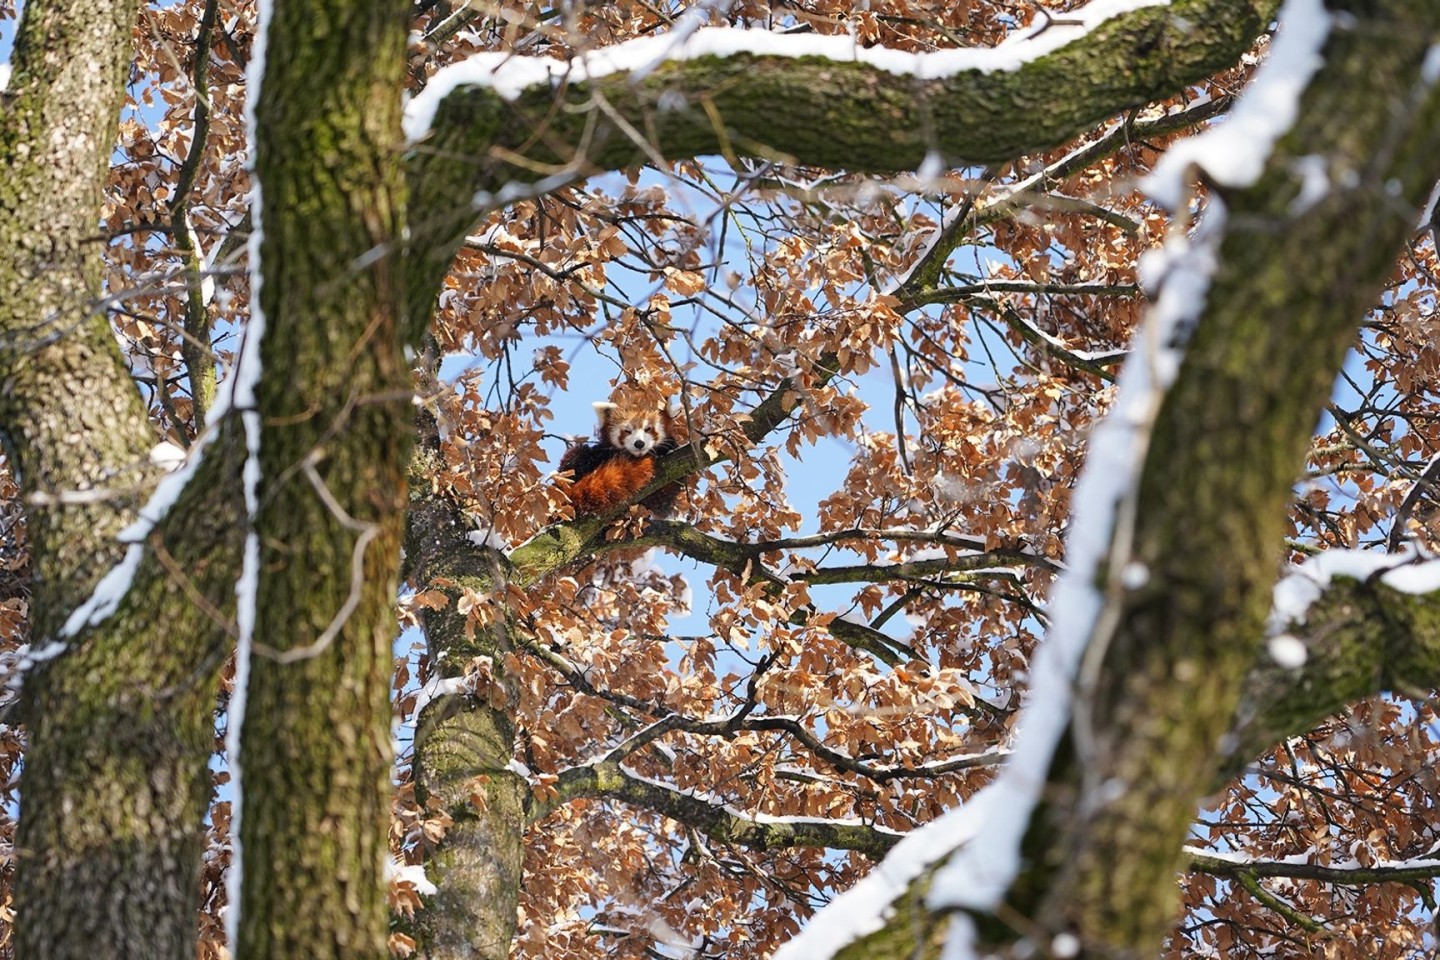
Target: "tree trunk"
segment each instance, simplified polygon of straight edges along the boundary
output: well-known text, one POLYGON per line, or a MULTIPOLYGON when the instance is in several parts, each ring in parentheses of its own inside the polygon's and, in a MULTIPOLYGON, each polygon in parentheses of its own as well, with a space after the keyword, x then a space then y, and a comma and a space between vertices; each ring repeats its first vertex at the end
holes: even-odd
POLYGON ((1150 956, 1173 922, 1183 845, 1198 803, 1213 789, 1213 759, 1233 720, 1246 675, 1260 656, 1295 478, 1301 475, 1313 429, 1363 317, 1376 300, 1436 175, 1433 159, 1440 151, 1440 97, 1419 78, 1439 16, 1432 4, 1412 0, 1344 4, 1359 24, 1334 28, 1324 52, 1325 65, 1306 92, 1297 125, 1282 139, 1257 185, 1225 197, 1229 223, 1204 313, 1179 375, 1158 416, 1141 482, 1131 561, 1148 572, 1148 584, 1128 594, 1092 691, 1088 729, 1062 749, 1053 781, 1068 784, 1049 799, 1051 847, 1039 861, 1058 872, 1043 896, 1023 911, 1049 929, 1074 931, 1096 956, 1150 956), (1301 157, 1324 156, 1334 179, 1327 194, 1312 205, 1299 203, 1301 157), (1080 784, 1125 784, 1100 800, 1080 784))
POLYGON ((47 958, 127 958, 137 956, 191 960, 195 953, 201 858, 206 838, 204 821, 211 794, 210 761, 214 746, 214 713, 221 665, 230 648, 242 505, 237 475, 243 463, 243 445, 222 438, 166 526, 149 539, 149 552, 122 607, 61 657, 35 667, 25 687, 29 735, 19 840, 18 956, 47 958))
MULTIPOLYGON (((490 699, 451 694, 437 697, 421 710, 415 735, 413 766, 418 803, 438 806, 451 820, 441 844, 426 857, 427 876, 438 888, 415 918, 415 932, 421 955, 431 960, 505 960, 514 937, 523 867, 528 786, 511 768, 514 757, 514 726, 507 702, 497 706, 490 699)), ((417 484, 405 543, 409 577, 423 583, 442 578, 488 594, 502 578, 502 560, 496 555, 486 575, 486 555, 463 537, 468 523, 453 505, 423 490, 438 444, 434 419, 422 412, 415 467, 417 484)), ((466 636, 466 616, 456 610, 457 592, 445 609, 426 612, 424 626, 432 666, 456 672, 475 656, 489 657, 503 686, 504 655, 510 648, 507 630, 481 628, 466 636)))
POLYGON ((255 526, 259 539, 260 571, 248 700, 242 730, 240 831, 246 877, 240 909, 239 953, 246 958, 356 958, 385 956, 388 918, 383 874, 391 797, 392 760, 389 699, 397 570, 413 421, 410 380, 397 323, 396 241, 403 228, 400 110, 407 5, 404 0, 359 4, 330 0, 276 2, 256 112, 259 256, 250 264, 266 326, 259 350, 265 372, 258 385, 260 484, 255 526))
MULTIPOLYGON (((228 614, 222 607, 234 573, 227 574, 224 469, 219 457, 208 511, 192 516, 183 500, 172 528, 157 538, 120 613, 66 641, 67 652, 30 670, 20 713, 28 723, 24 810, 17 837, 19 955, 48 958, 157 957, 189 960, 194 954, 199 867, 209 793, 213 711, 228 614), (163 643, 154 643, 156 623, 167 625, 163 643), (220 599, 200 607, 194 596, 220 599)), ((20 24, 9 87, 0 102, 0 286, 0 429, 27 502, 33 566, 32 647, 54 654, 66 619, 126 550, 114 537, 131 519, 158 472, 147 459, 155 437, 100 305, 101 249, 93 237, 123 98, 136 3, 30 0, 20 24)))
MULTIPOLYGON (((992 950, 1023 935, 1033 943, 1063 932, 1077 935, 1081 957, 1152 957, 1172 923, 1178 896, 1173 877, 1186 866, 1182 846, 1199 803, 1214 790, 1232 729, 1240 696, 1260 659, 1289 503, 1315 423, 1345 355, 1411 230, 1435 174, 1433 159, 1440 147, 1440 94, 1421 75, 1437 11, 1418 0, 1344 4, 1351 18, 1335 28, 1324 51, 1325 65, 1307 88, 1296 125, 1282 138, 1257 185, 1223 195, 1229 224, 1196 332, 1154 426, 1139 489, 1133 536, 1117 564, 1144 573, 1142 586, 1106 590, 1119 607, 1114 632, 1104 636, 1093 675, 1084 668, 1077 695, 1088 705, 1083 729, 1076 715, 1053 759, 1046 789, 1025 838, 1021 871, 1002 908, 976 918, 992 950), (1300 157, 1325 157, 1330 185, 1314 203, 1300 203, 1300 157)), ((839 956, 939 956, 934 915, 921 906, 929 877, 916 881, 883 931, 853 944, 839 956)), ((1294 702, 1261 720, 1276 732, 1302 709, 1294 702)), ((1352 618, 1341 596, 1318 615, 1352 618)), ((1418 649, 1410 657, 1423 670, 1427 653, 1418 649)), ((1249 733, 1252 751, 1270 747, 1249 733)), ((1341 690, 1360 689, 1337 678, 1341 690)), ((1325 658, 1346 655, 1325 647, 1325 658)))

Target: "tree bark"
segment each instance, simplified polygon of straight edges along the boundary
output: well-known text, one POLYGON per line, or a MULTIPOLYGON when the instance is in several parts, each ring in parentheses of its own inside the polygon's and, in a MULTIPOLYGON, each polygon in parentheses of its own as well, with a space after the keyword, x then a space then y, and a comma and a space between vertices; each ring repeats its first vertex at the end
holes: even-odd
POLYGON ((163 527, 148 538, 146 556, 119 611, 74 641, 67 653, 33 668, 24 688, 29 736, 18 847, 18 955, 48 958, 125 958, 137 956, 189 960, 195 956, 200 870, 211 789, 210 761, 214 746, 214 713, 220 673, 234 630, 234 595, 243 505, 237 477, 243 463, 243 445, 223 436, 163 527))
POLYGON ((266 328, 259 350, 264 372, 258 384, 260 481, 254 526, 259 539, 260 569, 251 671, 240 753, 242 807, 240 825, 245 876, 238 936, 241 957, 375 958, 386 956, 387 914, 384 877, 392 772, 389 690, 395 629, 393 608, 413 422, 410 377, 398 329, 396 264, 405 200, 400 171, 400 97, 408 5, 402 0, 360 4, 329 0, 280 0, 274 6, 256 115, 256 170, 261 196, 255 228, 263 231, 252 271, 266 328))
POLYGON ((1304 624, 1291 625, 1291 631, 1307 645, 1306 663, 1299 670, 1282 665, 1263 653, 1246 677, 1214 782, 1216 789, 1240 774, 1247 765, 1279 743, 1313 729, 1322 720, 1340 713, 1347 705, 1386 691, 1427 691, 1440 686, 1440 596, 1404 593, 1381 582, 1338 578, 1309 610, 1304 624))
POLYGON ((8 254, 0 261, 0 426, 27 501, 36 603, 33 636, 49 637, 123 551, 113 535, 133 518, 143 492, 157 473, 145 456, 155 439, 102 307, 100 248, 93 237, 123 99, 130 30, 138 7, 132 0, 94 4, 62 0, 40 0, 27 6, 17 35, 11 83, 0 99, 0 240, 8 254))
MULTIPOLYGON (((514 726, 509 705, 462 695, 439 696, 421 711, 415 734, 413 767, 418 802, 438 805, 452 820, 443 840, 426 858, 427 875, 438 889, 415 919, 415 933, 422 955, 431 960, 504 960, 515 934, 523 867, 528 785, 514 770, 514 726)), ((436 578, 467 582, 483 594, 494 590, 504 577, 500 556, 489 557, 463 538, 468 523, 453 506, 433 495, 415 495, 405 550, 412 578, 427 582, 436 578)), ((446 609, 426 612, 424 626, 431 664, 450 673, 477 656, 489 657, 503 686, 504 658, 511 648, 507 631, 491 627, 474 629, 467 637, 465 615, 456 611, 456 593, 446 609)), ((433 418, 423 414, 415 490, 425 490, 423 480, 438 444, 433 418)))
MULTIPOLYGON (((193 513, 194 497, 180 503, 172 524, 154 537, 126 604, 113 618, 64 642, 65 653, 34 667, 26 679, 20 715, 28 721, 24 811, 17 836, 17 949, 22 956, 54 958, 193 957, 217 681, 228 621, 227 524, 223 458, 216 458, 207 510, 193 513), (157 644, 156 623, 167 625, 157 644)), ((93 237, 123 99, 135 3, 31 0, 20 23, 9 87, 0 97, 0 278, 0 430, 27 503, 33 567, 32 646, 54 654, 62 624, 126 550, 115 534, 131 520, 158 472, 147 458, 155 438, 101 306, 101 248, 93 237)))
POLYGON ((1334 3, 1359 22, 1334 28, 1324 51, 1325 65, 1305 92, 1297 124, 1277 146, 1259 183, 1240 192, 1224 191, 1228 225, 1206 306, 1180 372, 1158 415, 1141 480, 1131 558, 1149 573, 1146 585, 1127 594, 1092 691, 1089 729, 1062 747, 1051 779, 1065 785, 1049 797, 1044 833, 1054 837, 1037 876, 1057 870, 1041 897, 1011 904, 1048 929, 1074 931, 1094 956, 1151 955, 1172 922, 1179 895, 1172 881, 1183 865, 1182 845, 1200 801, 1212 790, 1214 758, 1233 718, 1245 677, 1261 654, 1290 501, 1319 415, 1366 311, 1374 304, 1433 184, 1440 141, 1440 96, 1421 79, 1421 67, 1440 17, 1428 2, 1334 3), (1323 156, 1336 179, 1314 206, 1297 203, 1301 157, 1323 156), (1125 784, 1101 799, 1080 784, 1125 784))

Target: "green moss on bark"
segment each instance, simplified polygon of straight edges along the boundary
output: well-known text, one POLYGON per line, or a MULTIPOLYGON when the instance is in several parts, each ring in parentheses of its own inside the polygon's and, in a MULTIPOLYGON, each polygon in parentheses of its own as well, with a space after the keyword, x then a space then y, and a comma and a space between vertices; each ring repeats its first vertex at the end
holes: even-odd
POLYGON ((265 373, 256 392, 262 421, 260 507, 255 521, 262 553, 254 653, 241 749, 245 804, 241 827, 247 879, 240 907, 240 954, 246 957, 352 958, 385 956, 388 922, 382 868, 387 852, 391 766, 389 685, 395 590, 412 426, 409 371, 401 350, 396 262, 405 200, 400 171, 399 87, 403 73, 406 4, 400 0, 368 4, 316 0, 276 4, 257 114, 256 169, 262 194, 261 294, 267 329, 260 348, 265 373))

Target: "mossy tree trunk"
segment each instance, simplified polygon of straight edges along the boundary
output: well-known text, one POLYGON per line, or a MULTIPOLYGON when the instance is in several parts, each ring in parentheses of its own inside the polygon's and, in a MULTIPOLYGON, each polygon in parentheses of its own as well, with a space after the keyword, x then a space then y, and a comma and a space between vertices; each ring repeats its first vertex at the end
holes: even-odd
MULTIPOLYGON (((1329 36, 1322 69, 1304 93, 1299 120, 1277 146, 1259 183, 1240 191, 1221 190, 1228 224, 1213 283, 1178 377, 1159 411, 1142 473, 1132 536, 1120 546, 1119 567, 1145 571, 1142 587, 1100 586, 1116 605, 1116 626, 1091 638, 1101 657, 1082 670, 1085 721, 1073 715, 1025 841, 1024 868, 1002 909, 979 917, 982 933, 1000 953, 1019 936, 1078 935, 1082 958, 1154 957, 1179 905, 1174 877, 1187 864, 1182 848, 1198 805, 1244 762, 1355 698, 1378 692, 1402 670, 1422 686, 1437 682, 1432 640, 1414 634, 1433 621, 1426 599, 1398 597, 1380 587, 1342 585, 1318 608, 1311 694, 1265 664, 1264 642, 1293 483, 1302 473, 1307 446, 1345 355, 1412 230, 1437 173, 1434 158, 1440 150, 1440 93, 1421 68, 1440 20, 1433 6, 1416 0, 1334 3, 1349 16, 1329 36), (1300 203, 1300 159, 1324 157, 1330 188, 1315 203, 1300 203), (1375 633, 1388 619, 1390 638, 1375 633), (1244 720, 1236 720, 1248 690, 1244 720)), ((848 957, 938 956, 944 925, 918 907, 925 877, 885 929, 839 954, 848 957)))
MULTIPOLYGON (((224 481, 240 465, 217 455, 210 467, 203 511, 187 497, 153 538, 125 605, 113 617, 64 641, 64 652, 32 667, 19 711, 28 728, 24 807, 18 834, 17 949, 22 956, 48 958, 193 957, 217 682, 228 636, 237 486, 224 481)), ((147 456, 156 439, 101 306, 101 248, 93 237, 123 99, 130 33, 138 5, 132 0, 30 0, 19 26, 9 90, 0 94, 0 325, 0 430, 27 503, 33 575, 32 647, 55 655, 64 621, 126 550, 115 534, 131 521, 157 475, 147 456)))
MULTIPOLYGON (((413 766, 418 802, 441 809, 451 819, 444 840, 427 860, 427 876, 438 888, 415 918, 414 934, 423 956, 435 960, 504 960, 514 937, 523 867, 528 786, 514 768, 514 728, 504 676, 505 655, 511 650, 513 624, 467 629, 466 617, 453 602, 442 609, 426 611, 424 627, 431 663, 440 669, 461 667, 475 657, 489 657, 502 692, 498 698, 450 694, 434 698, 420 713, 414 739, 413 766)), ((483 594, 493 592, 507 577, 503 556, 478 549, 464 537, 469 524, 452 503, 427 493, 423 480, 438 463, 439 445, 435 421, 428 412, 421 412, 418 444, 412 467, 417 474, 405 544, 407 576, 423 583, 440 578, 483 594)))
POLYGON ((401 0, 358 4, 334 0, 294 0, 275 4, 256 114, 256 173, 260 186, 258 263, 251 263, 266 328, 259 350, 265 371, 258 386, 260 483, 256 529, 261 557, 254 645, 240 753, 244 882, 238 952, 246 958, 378 958, 386 955, 387 913, 384 878, 392 775, 389 690, 395 624, 393 612, 413 421, 409 367, 403 354, 397 311, 397 243, 404 225, 400 99, 408 4, 401 0))
POLYGON ((1048 927, 1075 930, 1097 955, 1141 955, 1164 937, 1179 902, 1173 878, 1184 864, 1181 849, 1198 805, 1213 788, 1213 760, 1233 723, 1246 676, 1261 657, 1291 499, 1316 425, 1344 360, 1392 270, 1440 169, 1440 95, 1421 70, 1440 21, 1435 5, 1419 0, 1331 3, 1355 20, 1336 24, 1323 52, 1325 64, 1303 97, 1300 119, 1278 145, 1260 182, 1242 191, 1220 191, 1229 214, 1217 272, 1183 366, 1158 415, 1141 480, 1130 560, 1148 572, 1147 585, 1125 595, 1118 627, 1108 640, 1093 689, 1081 688, 1090 703, 1088 727, 1059 765, 1067 785, 1124 784, 1103 802, 1084 790, 1050 809, 1056 841, 1046 859, 1060 870, 1033 913, 1048 927), (1300 167, 1311 156, 1324 157, 1332 180, 1326 195, 1312 203, 1301 201, 1300 167))

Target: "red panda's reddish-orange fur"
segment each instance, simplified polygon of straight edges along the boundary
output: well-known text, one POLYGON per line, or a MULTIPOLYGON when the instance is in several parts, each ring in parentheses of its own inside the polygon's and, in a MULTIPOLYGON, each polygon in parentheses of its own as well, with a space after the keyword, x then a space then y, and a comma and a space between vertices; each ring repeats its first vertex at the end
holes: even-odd
MULTIPOLYGON (((572 473, 570 496, 577 517, 604 513, 633 499, 653 479, 656 460, 678 446, 676 425, 669 411, 668 402, 650 393, 621 389, 607 402, 594 404, 599 420, 596 443, 575 443, 562 458, 559 469, 572 473)), ((678 486, 670 486, 648 497, 642 503, 660 517, 668 514, 678 493, 678 486)))
POLYGON ((637 458, 621 456, 608 461, 578 480, 571 488, 570 495, 577 516, 603 513, 629 500, 650 481, 654 473, 653 457, 637 458))

